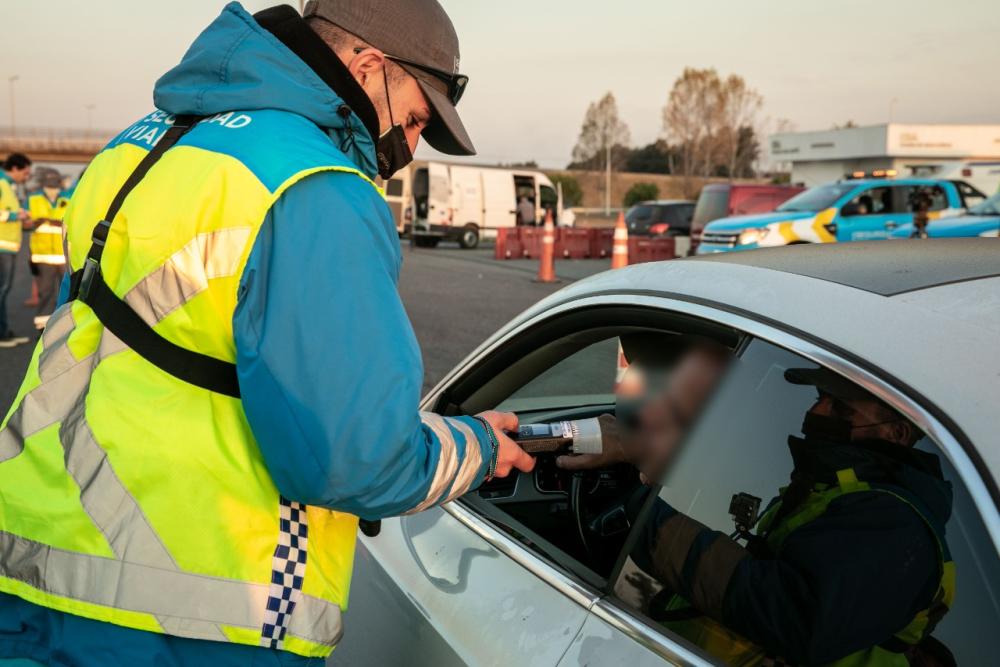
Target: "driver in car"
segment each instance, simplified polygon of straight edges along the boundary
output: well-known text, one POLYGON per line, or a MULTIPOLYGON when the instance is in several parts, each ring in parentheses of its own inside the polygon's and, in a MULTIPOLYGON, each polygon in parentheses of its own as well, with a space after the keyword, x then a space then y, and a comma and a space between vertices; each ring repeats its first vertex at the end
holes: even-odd
MULTIPOLYGON (((650 601, 647 613, 711 654, 731 664, 954 665, 949 649, 929 636, 952 603, 955 575, 944 534, 952 503, 951 485, 943 479, 938 457, 912 447, 923 435, 911 422, 882 401, 829 370, 788 368, 784 377, 790 383, 815 387, 818 397, 805 416, 801 437, 789 436, 788 445, 794 464, 789 483, 769 504, 755 525, 742 532, 747 546, 688 517, 658 498, 631 559, 663 589, 650 601)), ((641 407, 635 429, 612 429, 601 454, 560 457, 557 465, 568 470, 599 468, 625 461, 635 465, 647 480, 661 480, 681 441, 726 369, 730 353, 706 344, 694 346, 677 364, 664 391, 641 407)))

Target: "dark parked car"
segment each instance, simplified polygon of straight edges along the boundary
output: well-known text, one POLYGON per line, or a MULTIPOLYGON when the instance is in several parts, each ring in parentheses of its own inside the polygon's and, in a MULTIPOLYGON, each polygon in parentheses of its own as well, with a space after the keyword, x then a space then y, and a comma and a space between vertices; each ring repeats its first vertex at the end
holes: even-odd
POLYGON ((630 235, 651 236, 689 236, 695 206, 695 202, 682 200, 659 200, 642 202, 633 206, 626 212, 625 221, 630 235))

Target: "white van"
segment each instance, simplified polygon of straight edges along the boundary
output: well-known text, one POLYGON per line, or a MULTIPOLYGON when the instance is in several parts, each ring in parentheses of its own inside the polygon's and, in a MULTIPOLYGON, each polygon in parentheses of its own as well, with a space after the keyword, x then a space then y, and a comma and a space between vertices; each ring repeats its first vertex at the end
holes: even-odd
POLYGON ((456 241, 464 248, 476 248, 481 238, 495 238, 498 229, 515 227, 517 223, 517 203, 523 195, 536 205, 536 224, 543 222, 546 209, 551 208, 557 225, 562 212, 561 191, 540 171, 475 166, 440 162, 415 162, 395 175, 385 185, 387 198, 401 236, 413 232, 415 244, 431 248, 443 240, 456 241))

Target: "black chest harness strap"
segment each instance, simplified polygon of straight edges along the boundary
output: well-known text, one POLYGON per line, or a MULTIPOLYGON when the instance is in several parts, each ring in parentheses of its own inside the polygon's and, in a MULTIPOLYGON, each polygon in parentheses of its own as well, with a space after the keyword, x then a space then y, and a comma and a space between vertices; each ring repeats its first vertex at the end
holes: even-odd
POLYGON ((114 198, 104 219, 95 226, 92 236, 92 243, 82 268, 71 275, 70 300, 78 300, 90 306, 104 326, 141 357, 165 372, 187 383, 218 393, 238 398, 240 394, 235 364, 183 348, 162 337, 124 301, 118 297, 104 279, 100 264, 111 226, 126 198, 159 159, 202 119, 195 116, 177 116, 174 123, 134 170, 114 198))

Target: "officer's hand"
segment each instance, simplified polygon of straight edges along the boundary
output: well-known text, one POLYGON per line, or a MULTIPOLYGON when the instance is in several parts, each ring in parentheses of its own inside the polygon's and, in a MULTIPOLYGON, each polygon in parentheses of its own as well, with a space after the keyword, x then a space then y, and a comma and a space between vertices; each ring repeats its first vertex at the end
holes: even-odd
POLYGON ((506 477, 515 468, 523 472, 531 472, 535 465, 535 459, 527 453, 505 433, 509 432, 517 432, 519 425, 518 417, 512 413, 488 411, 477 415, 492 426, 498 442, 498 451, 496 471, 494 476, 499 478, 506 477))

